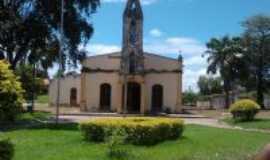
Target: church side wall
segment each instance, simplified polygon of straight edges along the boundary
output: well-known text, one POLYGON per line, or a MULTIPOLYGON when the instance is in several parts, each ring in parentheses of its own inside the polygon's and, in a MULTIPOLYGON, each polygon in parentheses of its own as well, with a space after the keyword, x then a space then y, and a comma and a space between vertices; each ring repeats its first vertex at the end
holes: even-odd
MULTIPOLYGON (((60 94, 60 104, 63 105, 69 106, 70 104, 70 97, 72 87, 77 89, 77 101, 78 105, 80 102, 81 84, 80 86, 81 80, 80 76, 67 76, 69 77, 61 78, 61 82, 60 87, 61 85, 60 94)), ((57 79, 53 79, 50 83, 49 88, 49 99, 50 105, 56 105, 57 97, 57 79)))
MULTIPOLYGON (((176 112, 177 110, 176 111, 177 97, 178 99, 177 94, 178 88, 176 87, 178 82, 179 83, 181 84, 182 83, 177 81, 180 74, 172 73, 165 73, 161 74, 150 74, 146 75, 145 79, 146 85, 148 92, 148 96, 147 94, 149 107, 149 111, 150 110, 152 106, 152 88, 153 86, 158 84, 163 86, 163 108, 161 109, 165 110, 167 108, 169 108, 172 112, 176 112)), ((180 97, 181 99, 181 94, 180 97)))
POLYGON ((117 108, 120 104, 121 106, 121 87, 119 81, 119 74, 117 73, 86 73, 86 86, 85 90, 86 94, 86 103, 87 111, 98 111, 100 106, 100 86, 104 83, 110 84, 111 88, 111 109, 112 111, 116 111, 117 108))

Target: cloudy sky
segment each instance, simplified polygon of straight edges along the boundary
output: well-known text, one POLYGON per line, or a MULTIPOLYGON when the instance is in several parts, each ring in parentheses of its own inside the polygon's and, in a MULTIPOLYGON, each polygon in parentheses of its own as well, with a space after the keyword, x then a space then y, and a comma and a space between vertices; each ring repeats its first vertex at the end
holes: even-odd
MULTIPOLYGON (((257 14, 270 14, 270 0, 141 0, 143 5, 144 17, 144 50, 150 52, 170 57, 177 57, 180 51, 184 58, 184 76, 183 82, 185 90, 190 87, 196 90, 196 83, 199 75, 205 74, 207 64, 205 59, 201 55, 206 50, 205 43, 212 37, 220 37, 224 35, 238 35, 242 32, 241 23, 244 20, 248 17, 257 14)), ((122 12, 123 12, 126 0, 102 0, 102 4, 97 13, 92 16, 91 20, 95 29, 95 33, 86 48, 89 51, 90 55, 102 54, 114 51, 119 51, 121 47, 122 35, 122 12)))

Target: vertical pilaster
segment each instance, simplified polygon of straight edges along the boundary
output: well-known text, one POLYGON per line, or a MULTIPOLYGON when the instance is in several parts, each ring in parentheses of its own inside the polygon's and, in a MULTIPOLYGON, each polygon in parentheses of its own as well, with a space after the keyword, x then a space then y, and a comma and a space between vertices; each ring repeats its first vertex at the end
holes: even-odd
POLYGON ((176 113, 181 113, 183 108, 182 105, 182 76, 181 72, 178 76, 177 74, 177 96, 176 109, 176 113))
POLYGON ((81 95, 80 110, 83 111, 87 111, 86 98, 86 73, 82 72, 81 77, 81 95))
POLYGON ((177 76, 177 98, 176 107, 176 111, 177 113, 181 113, 183 109, 182 102, 182 78, 183 62, 183 58, 180 54, 178 60, 179 64, 179 68, 181 72, 179 72, 179 74, 177 76))
POLYGON ((141 106, 140 110, 141 114, 146 114, 146 113, 148 109, 148 108, 147 105, 148 107, 147 98, 148 98, 147 95, 147 90, 144 80, 141 84, 141 106))
POLYGON ((124 99, 123 94, 123 83, 121 79, 121 76, 120 76, 117 88, 118 92, 118 97, 120 98, 118 98, 117 113, 121 114, 122 112, 123 114, 123 97, 124 99))

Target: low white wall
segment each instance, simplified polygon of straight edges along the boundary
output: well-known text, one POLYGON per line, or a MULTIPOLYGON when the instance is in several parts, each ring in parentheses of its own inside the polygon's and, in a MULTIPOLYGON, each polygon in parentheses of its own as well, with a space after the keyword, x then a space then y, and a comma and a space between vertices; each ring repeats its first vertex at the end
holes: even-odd
MULTIPOLYGON (((71 76, 69 76, 62 78, 61 77, 60 90, 60 104, 63 105, 70 105, 70 93, 72 88, 76 88, 77 90, 77 102, 79 105, 80 101, 81 87, 80 82, 81 84, 81 78, 78 74, 78 76, 69 75, 71 76)), ((49 101, 51 105, 55 105, 57 100, 57 79, 54 79, 50 81, 49 88, 49 101)))

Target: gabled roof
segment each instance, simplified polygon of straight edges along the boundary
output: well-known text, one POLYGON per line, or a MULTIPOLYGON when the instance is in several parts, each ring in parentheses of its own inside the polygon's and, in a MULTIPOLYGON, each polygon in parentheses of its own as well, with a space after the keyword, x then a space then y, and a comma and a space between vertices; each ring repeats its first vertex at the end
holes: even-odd
MULTIPOLYGON (((87 59, 85 60, 99 57, 108 56, 119 56, 121 55, 121 51, 118 52, 106 53, 98 55, 89 56, 86 58, 87 59)), ((160 58, 174 61, 178 61, 178 59, 176 58, 167 57, 162 55, 159 55, 154 53, 144 52, 144 55, 153 56, 160 58)))
POLYGON ((179 61, 178 60, 177 58, 173 58, 161 55, 156 54, 154 53, 144 52, 144 55, 154 56, 159 58, 164 59, 175 61, 179 61))

